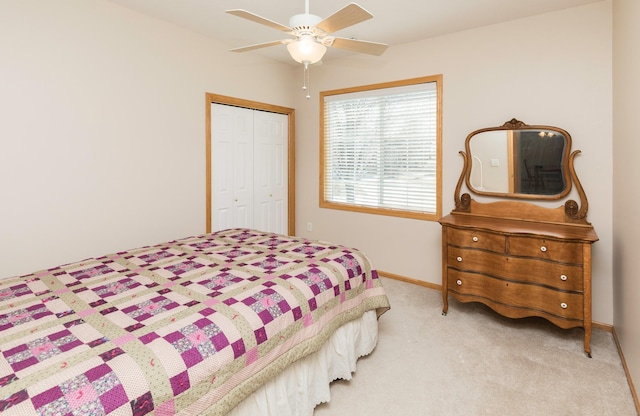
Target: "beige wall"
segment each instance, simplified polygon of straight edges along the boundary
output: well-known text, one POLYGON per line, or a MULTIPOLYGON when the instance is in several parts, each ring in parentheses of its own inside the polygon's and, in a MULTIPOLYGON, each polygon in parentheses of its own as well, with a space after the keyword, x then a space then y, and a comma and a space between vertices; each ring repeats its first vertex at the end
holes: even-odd
POLYGON ((440 226, 436 223, 318 209, 318 91, 435 74, 444 74, 443 215, 453 208, 452 193, 463 162, 458 155, 468 132, 516 117, 526 122, 562 126, 572 134, 575 148, 583 151, 575 166, 590 199, 589 217, 601 239, 594 245, 594 320, 616 325, 632 371, 640 378, 640 340, 638 329, 638 280, 633 273, 633 239, 637 226, 633 210, 635 193, 611 184, 623 184, 636 170, 632 124, 638 109, 637 53, 638 31, 632 17, 639 14, 636 0, 614 0, 616 26, 615 153, 612 148, 612 0, 390 48, 382 57, 353 55, 311 69, 312 100, 306 101, 300 91, 302 69, 266 61, 253 54, 229 54, 228 46, 101 0, 2 0, 0 18, 0 91, 0 278, 116 250, 202 232, 204 228, 204 93, 211 92, 296 108, 297 130, 297 229, 301 235, 346 243, 364 249, 381 270, 440 284, 440 226), (306 222, 312 222, 315 230, 306 233, 306 222))
POLYGON ((636 264, 638 253, 637 239, 640 234, 640 225, 637 208, 640 204, 640 195, 637 191, 637 181, 640 176, 640 165, 637 160, 640 153, 640 141, 637 134, 640 105, 640 54, 640 27, 637 20, 640 15, 640 3, 636 0, 614 0, 613 63, 613 118, 614 122, 613 135, 613 157, 615 161, 613 172, 613 233, 614 273, 613 286, 614 324, 621 343, 629 370, 635 383, 637 393, 640 379, 640 303, 637 298, 640 293, 640 282, 639 269, 636 264))
POLYGON ((0 1, 0 219, 0 278, 20 274, 114 251, 200 233, 205 231, 205 92, 210 92, 290 107, 294 105, 291 81, 293 66, 262 60, 255 55, 227 53, 228 46, 102 0, 4 0, 0 1))
POLYGON ((611 1, 604 2, 490 26, 408 44, 392 46, 380 57, 354 56, 327 62, 311 71, 311 88, 316 93, 307 103, 302 96, 297 96, 297 233, 310 237, 342 242, 360 248, 368 253, 376 267, 385 271, 438 284, 441 280, 441 229, 439 223, 322 209, 318 208, 318 121, 319 113, 317 91, 437 74, 443 74, 443 216, 453 208, 453 192, 463 164, 458 152, 463 149, 466 135, 477 128, 500 125, 514 116, 527 123, 555 125, 565 129, 573 136, 574 148, 583 152, 576 160, 576 170, 589 198, 589 218, 601 239, 593 247, 593 316, 596 321, 613 324, 612 289, 612 184, 611 1), (306 232, 307 222, 313 222, 313 232, 306 232))

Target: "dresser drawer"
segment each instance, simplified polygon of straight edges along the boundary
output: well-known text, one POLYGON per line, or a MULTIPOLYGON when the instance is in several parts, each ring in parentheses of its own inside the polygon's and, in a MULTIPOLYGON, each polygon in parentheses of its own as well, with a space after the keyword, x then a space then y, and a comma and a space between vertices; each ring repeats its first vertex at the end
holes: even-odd
POLYGON ((510 236, 508 242, 508 253, 515 256, 521 256, 534 257, 556 261, 567 263, 583 264, 583 247, 581 243, 566 242, 536 237, 510 236))
POLYGON ((511 282, 472 273, 461 272, 450 268, 447 283, 449 291, 459 295, 476 296, 494 301, 503 305, 532 311, 531 315, 539 315, 539 310, 561 318, 582 320, 584 313, 584 298, 581 294, 558 291, 540 286, 511 282))
POLYGON ((468 247, 492 251, 500 253, 504 253, 506 248, 506 237, 500 234, 474 230, 459 229, 448 227, 447 232, 448 244, 463 247, 468 247))
POLYGON ((449 267, 460 271, 473 272, 510 280, 543 285, 560 290, 581 292, 584 290, 583 269, 580 265, 570 265, 543 260, 511 257, 503 255, 456 247, 449 247, 447 263, 449 267))

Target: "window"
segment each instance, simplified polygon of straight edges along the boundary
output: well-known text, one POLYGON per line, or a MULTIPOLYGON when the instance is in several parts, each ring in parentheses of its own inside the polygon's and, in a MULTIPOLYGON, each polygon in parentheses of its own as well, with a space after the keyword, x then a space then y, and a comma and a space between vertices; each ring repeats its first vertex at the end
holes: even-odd
POLYGON ((339 90, 321 92, 321 144, 320 207, 413 218, 436 220, 440 218, 441 194, 441 106, 442 75, 407 80, 339 90))

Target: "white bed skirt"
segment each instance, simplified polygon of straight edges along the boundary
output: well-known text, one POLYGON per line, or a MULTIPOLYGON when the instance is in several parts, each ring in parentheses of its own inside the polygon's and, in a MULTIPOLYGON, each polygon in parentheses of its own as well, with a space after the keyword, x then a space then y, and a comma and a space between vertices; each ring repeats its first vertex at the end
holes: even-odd
POLYGON ((356 359, 372 352, 377 343, 378 323, 375 310, 364 313, 362 318, 349 322, 338 329, 316 353, 301 359, 294 363, 244 400, 229 413, 230 416, 260 415, 265 416, 311 416, 316 406, 321 403, 330 401, 330 382, 337 379, 349 380, 356 369, 356 359))

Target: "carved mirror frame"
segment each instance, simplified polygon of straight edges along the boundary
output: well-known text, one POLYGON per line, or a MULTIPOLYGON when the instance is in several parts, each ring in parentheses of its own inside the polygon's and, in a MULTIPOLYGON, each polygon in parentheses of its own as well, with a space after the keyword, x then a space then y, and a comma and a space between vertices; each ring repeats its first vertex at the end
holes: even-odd
POLYGON ((465 181, 469 190, 476 194, 525 199, 554 200, 561 199, 571 191, 571 180, 569 170, 569 161, 571 145, 571 137, 567 131, 554 126, 528 125, 513 118, 501 126, 479 129, 468 135, 465 144, 466 153, 469 158, 470 167, 466 172, 465 181), (488 181, 489 189, 483 188, 488 181), (477 186, 471 176, 475 176, 477 186))
POLYGON ((483 215, 494 215, 498 214, 505 217, 519 217, 525 214, 530 218, 542 221, 553 221, 588 224, 586 218, 588 207, 588 202, 583 188, 576 174, 574 166, 574 159, 582 151, 578 150, 571 151, 572 140, 570 135, 566 130, 553 126, 529 125, 514 118, 499 126, 476 130, 468 135, 465 142, 465 151, 459 152, 463 159, 464 165, 455 190, 455 207, 454 212, 463 213, 471 213, 483 215), (563 190, 555 194, 549 195, 508 192, 496 192, 479 190, 472 186, 471 179, 473 160, 470 142, 474 136, 486 132, 502 131, 504 130, 511 132, 533 131, 552 132, 563 135, 565 139, 565 145, 562 152, 561 165, 559 169, 565 185, 563 190), (524 201, 550 201, 563 199, 569 194, 574 185, 581 202, 569 199, 565 201, 564 205, 555 210, 542 207, 532 204, 525 204, 524 201), (487 203, 480 203, 472 199, 469 193, 461 194, 463 183, 471 193, 482 196, 505 198, 512 201, 487 203))

